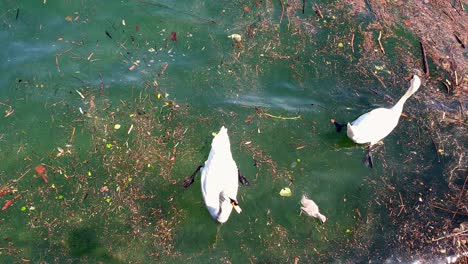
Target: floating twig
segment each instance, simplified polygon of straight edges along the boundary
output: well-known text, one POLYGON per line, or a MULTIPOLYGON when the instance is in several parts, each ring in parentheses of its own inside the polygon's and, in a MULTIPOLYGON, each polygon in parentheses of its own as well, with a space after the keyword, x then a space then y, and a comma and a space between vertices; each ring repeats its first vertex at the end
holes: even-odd
POLYGON ((455 37, 457 41, 462 47, 464 50, 466 47, 464 43, 460 37, 455 33, 452 34, 455 36, 455 37))
POLYGON ((73 49, 71 48, 65 51, 60 53, 56 53, 55 61, 57 70, 59 71, 57 72, 61 72, 60 68, 59 63, 58 57, 63 55, 67 53, 73 49))
POLYGON ((461 203, 462 197, 463 197, 465 192, 465 188, 468 178, 468 176, 465 176, 465 180, 461 191, 458 199, 457 206, 457 210, 453 215, 452 220, 453 222, 453 220, 456 216, 457 215, 459 210, 458 205, 459 204, 461 203))
POLYGON ((382 84, 383 87, 387 88, 387 87, 380 77, 375 73, 372 71, 371 72, 374 76, 375 77, 376 77, 378 81, 382 84))
POLYGON ((433 237, 432 242, 436 242, 440 240, 448 238, 457 236, 465 233, 468 232, 468 230, 464 230, 464 231, 459 232, 446 235, 447 236, 440 237, 436 239, 435 240, 433 237))
POLYGON ((30 168, 25 172, 18 178, 12 181, 15 183, 19 182, 19 180, 20 180, 28 173, 29 173, 30 170, 31 172, 31 168, 30 168))
POLYGON ((305 8, 306 0, 303 0, 302 10, 302 14, 306 13, 305 12, 305 8))
POLYGON ((431 207, 436 208, 443 211, 455 214, 456 213, 460 215, 467 216, 468 216, 468 214, 460 212, 456 212, 452 210, 446 208, 440 207, 436 205, 431 205, 431 207))
POLYGON ((72 133, 70 137, 69 143, 72 144, 73 143, 73 139, 76 129, 74 126, 72 129, 72 133))
POLYGON ((58 72, 61 72, 58 59, 58 55, 57 53, 55 57, 55 61, 56 67, 58 72))
POLYGON ((101 97, 103 95, 104 87, 104 83, 102 75, 99 71, 98 73, 100 81, 100 93, 101 97))
POLYGON ((378 43, 381 51, 382 51, 383 54, 385 54, 385 51, 381 42, 382 33, 383 32, 379 31, 378 43))
POLYGON ((112 39, 112 37, 108 31, 106 30, 105 29, 105 33, 107 36, 108 37, 111 39, 112 39))
POLYGON ((401 204, 398 206, 401 208, 399 214, 398 213, 397 218, 404 210, 405 214, 407 212, 405 206, 405 205, 402 198, 400 191, 398 194, 399 194, 400 202, 401 204))
POLYGON ((13 109, 11 105, 8 105, 4 103, 0 102, 0 105, 3 105, 9 108, 10 109, 5 110, 5 114, 4 116, 5 118, 13 114, 15 110, 13 109))
POLYGON ((444 81, 441 80, 440 82, 445 86, 447 90, 447 94, 450 94, 450 90, 451 90, 449 85, 444 81))
POLYGON ((424 72, 426 76, 429 76, 429 69, 427 59, 427 57, 424 45, 422 41, 420 43, 422 54, 423 61, 424 65, 424 72))
POLYGON ((450 14, 443 10, 442 12, 453 21, 455 21, 454 17, 450 14))
POLYGON ((85 99, 85 97, 80 91, 76 90, 75 90, 80 96, 82 99, 85 99))
POLYGON ((315 12, 317 16, 321 19, 325 18, 324 17, 320 9, 317 4, 314 5, 315 9, 315 12))
POLYGON ((352 51, 354 54, 354 44, 355 32, 353 32, 351 38, 351 45, 352 51))
POLYGON ((281 3, 282 10, 279 23, 281 25, 284 14, 285 8, 284 3, 283 1, 285 0, 280 0, 280 5, 281 3))
POLYGON ((263 112, 260 114, 271 118, 286 120, 294 120, 302 118, 300 117, 302 116, 289 117, 277 116, 267 113, 263 112))
POLYGON ((165 63, 162 67, 161 71, 157 74, 158 77, 162 76, 166 70, 168 66, 168 63, 165 63))

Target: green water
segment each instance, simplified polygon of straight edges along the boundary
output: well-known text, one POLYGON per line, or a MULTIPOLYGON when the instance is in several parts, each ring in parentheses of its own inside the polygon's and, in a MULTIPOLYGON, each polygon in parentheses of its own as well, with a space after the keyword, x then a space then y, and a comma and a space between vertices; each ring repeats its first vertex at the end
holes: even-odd
MULTIPOLYGON (((407 83, 402 80, 382 91, 377 80, 356 70, 359 53, 353 53, 345 36, 353 27, 336 11, 330 11, 325 21, 316 19, 310 5, 303 16, 299 10, 296 15, 313 23, 313 35, 293 27, 285 16, 279 26, 281 8, 278 3, 263 2, 211 1, 47 1, 4 1, 0 7, 2 22, 0 26, 1 55, 0 70, 0 186, 9 192, 0 199, 0 204, 21 194, 8 209, 0 212, 0 257, 3 263, 15 263, 25 259, 33 262, 62 263, 127 263, 156 261, 178 263, 184 260, 193 263, 221 262, 246 263, 293 263, 297 257, 300 263, 380 257, 390 257, 392 250, 379 248, 379 242, 392 232, 379 219, 385 219, 385 210, 374 202, 376 194, 368 183, 383 174, 408 175, 407 167, 400 165, 416 150, 414 161, 423 166, 432 162, 427 139, 417 135, 414 122, 404 122, 388 137, 376 158, 376 168, 372 171, 360 164, 365 150, 349 141, 344 133, 336 134, 329 118, 345 122, 376 106, 388 106, 383 94, 397 98, 406 91, 407 83), (213 221, 204 206, 198 180, 187 190, 180 185, 207 157, 212 136, 223 125, 228 126, 234 158, 252 186, 239 188, 239 199, 243 212, 239 215, 233 213, 227 224, 219 225, 213 221), (304 192, 315 201, 329 220, 324 224, 300 214, 299 201, 304 192), (41 163, 47 170, 48 183, 44 182, 34 169, 41 163), (243 35, 243 42, 236 46, 227 36, 236 33, 243 35), (271 118, 256 113, 256 107, 276 117, 299 117, 295 119, 271 118), (278 192, 284 187, 291 187, 292 197, 281 197, 278 192), (250 27, 255 31, 249 38, 245 27, 250 27), (356 207, 362 215, 364 223, 357 218, 356 207), (171 32, 176 32, 177 41, 171 40, 171 32), (419 147, 409 144, 415 140, 420 140, 419 147), (244 5, 250 6, 250 12, 244 12, 244 5), (379 91, 377 96, 369 87, 379 91), (360 251, 363 243, 367 251, 360 251)), ((370 70, 376 65, 402 64, 397 57, 367 63, 370 70)), ((408 74, 413 66, 397 65, 400 78, 408 74)), ((355 41, 356 49, 363 39, 357 36, 355 41)))

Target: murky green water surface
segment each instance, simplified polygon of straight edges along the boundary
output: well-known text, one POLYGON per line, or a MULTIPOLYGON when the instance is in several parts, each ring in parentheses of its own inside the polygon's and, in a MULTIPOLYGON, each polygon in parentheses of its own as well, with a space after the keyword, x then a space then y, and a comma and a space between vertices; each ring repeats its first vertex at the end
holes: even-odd
MULTIPOLYGON (((345 11, 333 10, 332 3, 324 3, 325 19, 318 19, 310 6, 295 15, 304 21, 298 27, 285 16, 280 23, 281 7, 277 2, 207 1, 60 1, 5 1, 1 4, 0 97, 2 116, 0 120, 0 187, 8 193, 1 197, 0 204, 14 198, 13 205, 0 213, 0 257, 3 263, 15 263, 23 259, 39 263, 87 263, 94 262, 121 263, 158 261, 176 263, 186 260, 190 263, 224 262, 245 263, 289 263, 373 258, 366 253, 388 258, 392 249, 379 249, 379 242, 391 234, 391 228, 385 228, 385 212, 378 202, 370 181, 379 181, 378 175, 411 176, 404 163, 410 160, 430 167, 434 156, 428 152, 427 138, 418 134, 415 124, 406 120, 386 139, 376 158, 376 169, 370 170, 360 163, 365 151, 341 134, 336 134, 328 119, 351 120, 373 107, 390 105, 383 94, 399 98, 409 84, 401 78, 413 68, 390 56, 387 61, 368 61, 368 73, 356 70, 362 38, 357 33, 354 45, 356 52, 351 51, 349 34, 355 26, 341 16, 345 11), (228 126, 234 158, 252 185, 239 188, 239 199, 243 212, 239 215, 233 213, 227 224, 219 225, 213 221, 204 206, 198 180, 190 189, 182 189, 181 183, 208 155, 212 135, 223 125, 228 126), (304 192, 315 201, 329 220, 323 225, 299 212, 299 201, 304 192), (385 64, 391 74, 379 71, 389 86, 385 90, 370 72, 385 64), (235 33, 243 35, 242 43, 235 45, 227 36, 235 33), (46 168, 47 184, 34 168, 41 164, 46 168), (284 187, 291 187, 292 197, 281 197, 278 192, 284 187), (422 142, 418 147, 410 143, 416 139, 422 142), (396 68, 399 75, 391 77, 396 68)), ((417 98, 409 99, 410 111, 417 109, 417 98)), ((414 52, 410 39, 403 47, 414 52)), ((396 43, 389 39, 388 53, 396 43)), ((364 24, 372 18, 356 18, 364 24)))

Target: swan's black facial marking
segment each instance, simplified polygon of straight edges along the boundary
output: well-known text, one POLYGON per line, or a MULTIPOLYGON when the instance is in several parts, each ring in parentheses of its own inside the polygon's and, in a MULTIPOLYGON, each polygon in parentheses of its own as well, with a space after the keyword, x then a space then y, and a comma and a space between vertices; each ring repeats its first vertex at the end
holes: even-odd
POLYGON ((231 205, 234 206, 238 206, 238 202, 235 200, 230 198, 231 205))

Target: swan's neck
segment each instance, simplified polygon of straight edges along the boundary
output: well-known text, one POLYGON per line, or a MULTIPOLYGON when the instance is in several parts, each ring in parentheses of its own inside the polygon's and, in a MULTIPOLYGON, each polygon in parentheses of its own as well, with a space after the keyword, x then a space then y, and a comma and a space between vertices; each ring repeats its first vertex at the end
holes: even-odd
POLYGON ((412 85, 406 92, 392 108, 394 110, 399 111, 401 112, 403 108, 404 104, 407 100, 409 98, 413 95, 415 91, 414 92, 412 85))

